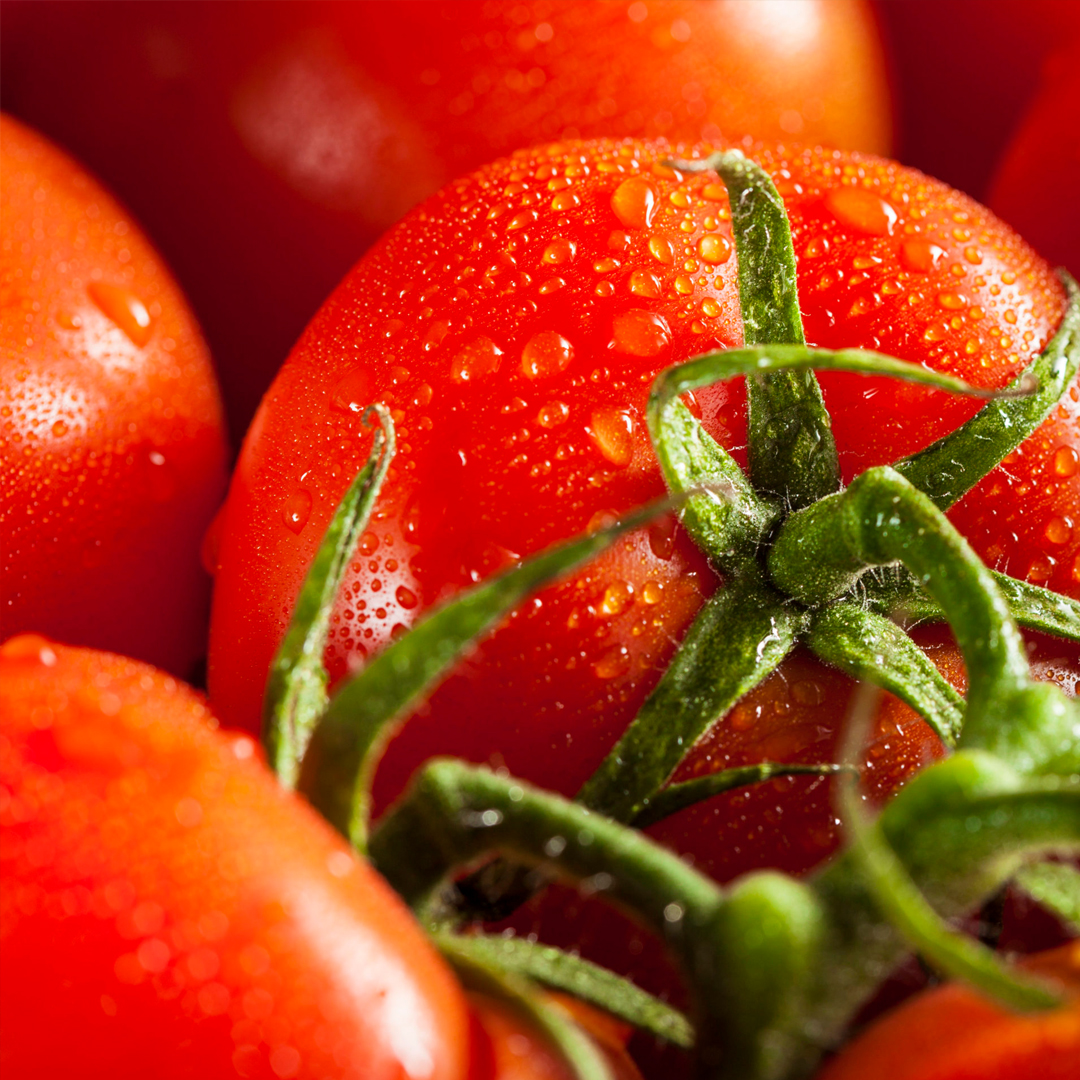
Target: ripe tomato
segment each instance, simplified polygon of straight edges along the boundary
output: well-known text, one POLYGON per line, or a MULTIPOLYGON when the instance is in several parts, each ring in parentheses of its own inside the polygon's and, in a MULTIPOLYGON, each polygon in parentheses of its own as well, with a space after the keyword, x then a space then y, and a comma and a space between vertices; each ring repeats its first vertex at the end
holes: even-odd
POLYGON ((927 991, 880 1019, 821 1071, 818 1080, 852 1080, 880 1074, 886 1062, 890 1080, 1068 1080, 1080 1073, 1080 942, 1073 942, 1058 949, 1030 957, 1023 963, 1028 969, 1062 985, 1068 994, 1067 1003, 1051 1012, 1026 1016, 1013 1014, 960 985, 949 984, 927 991))
POLYGON ((0 589, 0 637, 35 629, 69 641, 121 650, 185 675, 203 655, 209 583, 198 559, 202 534, 224 490, 226 449, 221 408, 208 354, 178 287, 128 214, 75 162, 19 123, 0 118, 0 351, 0 478, 0 530, 4 536, 0 589))
MULTIPOLYGON (((661 143, 601 141, 557 144, 514 154, 446 188, 389 233, 350 274, 313 321, 264 401, 244 447, 226 508, 214 603, 210 668, 211 695, 224 721, 255 730, 267 670, 306 567, 337 501, 366 454, 355 410, 378 398, 395 410, 400 449, 370 531, 361 541, 334 616, 327 663, 336 680, 431 606, 518 558, 658 495, 663 487, 642 419, 646 393, 657 371, 697 353, 742 341, 725 190, 708 174, 682 180, 658 164, 672 149, 661 143)), ((969 199, 896 164, 839 152, 758 147, 754 153, 779 182, 791 215, 807 340, 826 347, 866 345, 979 382, 1002 385, 1040 350, 1061 317, 1063 293, 1047 267, 1008 229, 969 199)), ((573 795, 630 722, 717 578, 672 519, 632 535, 575 577, 540 594, 462 664, 391 744, 376 780, 376 800, 385 806, 422 759, 439 752, 499 764, 543 786, 573 795)), ((954 510, 953 519, 991 563, 1077 596, 1080 394, 1074 390, 1057 414, 954 510)), ((700 805, 660 827, 664 838, 723 879, 757 864, 804 870, 828 853, 836 837, 825 782, 802 776, 700 805)), ((765 758, 833 761, 845 682, 815 662, 795 656, 692 751, 683 774, 765 758)), ((846 477, 924 446, 968 417, 979 406, 905 384, 833 374, 821 379, 846 477)), ((884 728, 874 758, 875 783, 887 790, 936 751, 930 731, 909 713, 884 728)), ((746 442, 743 388, 735 383, 699 392, 694 405, 710 433, 737 453, 746 442)))
POLYGON ((280 788, 260 762, 250 738, 217 734, 203 699, 164 673, 116 656, 51 644, 36 635, 23 635, 0 646, 0 828, 3 836, 2 951, 0 1063, 8 1076, 317 1077, 453 1080, 467 1075, 469 1021, 461 991, 392 892, 307 806, 280 788))
POLYGON ((1041 91, 1032 103, 996 169, 987 203, 1013 226, 1019 229, 1050 262, 1067 266, 1074 275, 1080 273, 1080 135, 1080 41, 1075 43, 1071 53, 1062 53, 1048 71, 1041 91))
POLYGON ((996 161, 1039 86, 1043 64, 1064 42, 1080 34, 1080 5, 1070 0, 941 0, 933 4, 877 1, 883 33, 894 63, 898 112, 898 158, 981 199, 996 161))
POLYGON ((868 0, 756 0, 650 0, 648 4, 569 0, 430 0, 426 2, 305 3, 267 5, 189 3, 53 5, 5 3, 2 94, 6 107, 75 151, 104 177, 145 221, 187 288, 221 367, 232 428, 238 440, 273 374, 320 302, 378 233, 446 181, 516 147, 561 136, 660 135, 687 140, 753 132, 884 153, 889 147, 890 106, 878 35, 868 0))

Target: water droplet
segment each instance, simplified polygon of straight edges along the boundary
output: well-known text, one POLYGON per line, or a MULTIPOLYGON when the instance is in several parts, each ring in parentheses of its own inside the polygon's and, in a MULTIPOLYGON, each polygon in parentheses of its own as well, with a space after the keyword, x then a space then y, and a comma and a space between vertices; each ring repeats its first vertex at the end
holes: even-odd
POLYGON ((538 291, 542 295, 549 295, 564 287, 566 283, 564 278, 559 277, 554 277, 541 284, 538 291))
POLYGON ((629 464, 633 455, 633 443, 634 419, 628 410, 613 408, 594 410, 591 416, 590 430, 592 437, 600 452, 608 461, 621 468, 629 464))
POLYGON ((825 202, 828 208, 839 221, 862 232, 874 235, 891 235, 899 217, 894 207, 875 193, 862 188, 846 187, 835 188, 827 194, 825 202))
POLYGON ((627 610, 633 603, 633 589, 626 581, 617 581, 607 587, 597 611, 600 616, 606 618, 620 614, 627 610))
POLYGON ((542 256, 542 262, 557 266, 573 259, 577 251, 577 242, 564 238, 555 238, 545 249, 542 256))
POLYGON ((645 604, 652 606, 658 603, 662 598, 662 592, 663 588, 661 584, 653 580, 649 580, 644 585, 642 591, 642 598, 645 604))
POLYGON ((674 281, 676 292, 682 295, 690 295, 693 291, 693 282, 688 276, 680 275, 674 281))
POLYGON ((614 295, 615 289, 615 285, 609 280, 605 280, 596 285, 594 292, 597 296, 608 297, 614 295))
POLYGON ((1051 544, 1062 545, 1068 542, 1072 536, 1072 524, 1070 520, 1060 517, 1053 517, 1047 523, 1044 530, 1044 536, 1051 544))
POLYGON ((721 311, 721 307, 715 299, 708 297, 701 302, 701 313, 707 317, 715 317, 719 315, 721 311))
POLYGON ((923 239, 910 239, 903 242, 900 247, 900 261, 906 269, 920 273, 931 272, 945 255, 944 249, 923 239))
POLYGON ((608 273, 619 268, 620 264, 618 260, 609 257, 602 259, 596 260, 593 265, 594 272, 601 274, 608 273))
POLYGON ((351 371, 340 380, 334 389, 331 401, 332 407, 340 411, 351 413, 361 413, 372 401, 371 378, 364 369, 356 368, 351 371))
POLYGON ((942 340, 948 335, 949 329, 945 323, 941 322, 936 322, 929 325, 923 334, 923 340, 930 342, 934 342, 942 340))
POLYGON ((623 225, 632 228, 647 228, 651 223, 656 209, 657 193, 655 187, 647 180, 639 176, 623 181, 611 196, 611 207, 616 216, 623 225))
POLYGON ((628 284, 629 290, 633 295, 650 298, 658 298, 661 294, 660 280, 652 273, 638 269, 631 273, 628 284))
POLYGON ((312 498, 309 492, 305 489, 300 488, 293 492, 286 501, 283 510, 283 519, 286 526, 297 535, 301 532, 306 524, 310 514, 312 503, 312 498))
POLYGON ((540 426, 547 429, 556 427, 564 423, 569 415, 569 407, 561 401, 554 401, 542 406, 537 415, 537 421, 540 426))
POLYGON ((643 309, 635 309, 619 314, 614 318, 611 345, 616 351, 627 355, 653 357, 662 354, 670 345, 672 334, 669 324, 663 316, 643 309))
POLYGON ((791 689, 793 699, 800 704, 808 706, 819 706, 825 701, 825 692, 823 687, 818 683, 812 680, 802 680, 794 684, 791 689))
POLYGON ((650 548, 655 557, 664 561, 670 560, 674 553, 676 533, 676 519, 671 515, 665 514, 652 523, 649 527, 648 533, 650 548))
POLYGON ((564 191, 556 195, 551 201, 550 205, 552 210, 556 212, 560 212, 571 209, 580 204, 580 197, 574 191, 564 191))
POLYGON ((940 306, 949 310, 961 310, 968 305, 968 301, 966 297, 961 294, 953 292, 942 292, 937 295, 937 301, 940 306))
POLYGON ((711 264, 721 264, 727 261, 731 253, 731 244, 725 237, 717 235, 707 235, 700 240, 698 247, 699 254, 704 261, 711 264))
POLYGON ((57 420, 52 424, 51 431, 53 436, 57 438, 62 438, 68 432, 68 426, 66 422, 62 420, 57 420))
POLYGON ((830 244, 827 238, 823 236, 819 236, 811 239, 807 244, 804 250, 804 256, 808 258, 817 258, 827 253, 830 248, 830 244))
POLYGON ((481 336, 465 346, 454 358, 451 367, 451 376, 455 382, 464 383, 492 374, 498 371, 503 353, 489 337, 481 336))
POLYGON ((395 599, 400 606, 405 609, 412 609, 417 606, 418 600, 416 594, 403 585, 398 587, 395 593, 395 599))
POLYGON ((565 370, 572 361, 574 353, 573 346, 566 338, 554 331, 542 331, 531 338, 522 351, 521 360, 521 369, 527 378, 534 379, 552 376, 565 370))
MULTIPOLYGON (((507 231, 517 231, 528 226, 537 220, 538 215, 535 210, 526 210, 520 212, 510 219, 506 226, 507 231)), ((553 208, 555 201, 558 200, 553 200, 553 208)), ((556 199, 564 197, 560 196, 556 199)))
POLYGON ((413 405, 420 407, 425 407, 433 400, 433 388, 427 383, 422 383, 417 389, 412 400, 413 405))
POLYGON ((1062 477, 1070 477, 1076 474, 1080 465, 1080 456, 1073 447, 1061 446, 1055 452, 1053 458, 1053 469, 1056 475, 1062 477))
POLYGON ((430 351, 438 347, 446 337, 449 331, 449 324, 445 321, 437 321, 432 324, 424 338, 423 343, 423 347, 425 351, 430 351))
POLYGON ((657 236, 651 236, 648 242, 648 248, 651 255, 659 262, 663 264, 671 264, 674 260, 674 250, 671 244, 667 239, 657 236))
POLYGON ((108 318, 137 346, 141 347, 147 344, 151 335, 151 317, 143 301, 128 287, 93 281, 88 287, 89 296, 102 313, 108 318))
POLYGON ((593 665, 594 675, 603 680, 608 680, 624 674, 630 669, 632 658, 627 647, 623 645, 619 645, 610 650, 593 665))

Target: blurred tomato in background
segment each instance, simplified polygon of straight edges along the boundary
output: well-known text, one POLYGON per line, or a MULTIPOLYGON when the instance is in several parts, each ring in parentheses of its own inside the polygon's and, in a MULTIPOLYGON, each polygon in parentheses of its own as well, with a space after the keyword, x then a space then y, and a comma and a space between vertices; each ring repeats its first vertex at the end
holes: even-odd
POLYGON ((445 181, 520 146, 567 136, 630 135, 693 139, 752 134, 884 153, 890 149, 891 109, 881 45, 870 0, 663 0, 580 3, 567 0, 325 3, 54 3, 7 0, 4 5, 2 92, 4 107, 61 143, 101 175, 140 217, 187 289, 218 364, 234 441, 238 442, 264 390, 299 333, 333 286, 379 233, 445 181))
POLYGON ((893 63, 898 109, 897 158, 983 201, 989 177, 1010 136, 1039 87, 1045 64, 1066 42, 1080 34, 1080 3, 1072 0, 877 0, 876 5, 893 63))

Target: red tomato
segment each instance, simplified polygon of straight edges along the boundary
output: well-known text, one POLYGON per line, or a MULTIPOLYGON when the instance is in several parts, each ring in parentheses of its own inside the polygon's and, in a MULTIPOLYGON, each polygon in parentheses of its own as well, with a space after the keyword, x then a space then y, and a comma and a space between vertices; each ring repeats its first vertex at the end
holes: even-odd
POLYGON ((233 430, 238 440, 278 366, 317 306, 378 233, 451 178, 522 145, 562 136, 659 135, 687 139, 742 135, 801 139, 877 152, 889 148, 890 106, 876 26, 867 0, 755 0, 651 0, 647 3, 568 0, 467 0, 251 4, 125 3, 56 6, 6 1, 2 93, 5 106, 78 153, 127 199, 179 273, 218 357, 233 430))
POLYGON ((261 763, 250 738, 217 734, 203 699, 164 673, 113 655, 63 647, 26 634, 0 647, 0 826, 3 838, 2 949, 0 1066, 6 1076, 172 1077, 350 1077, 359 1080, 456 1080, 467 1075, 468 1019, 461 991, 393 893, 306 805, 280 788, 261 763))
MULTIPOLYGON (((395 411, 400 449, 370 532, 362 538, 334 616, 327 662, 337 680, 429 607, 514 560, 658 495, 663 487, 642 419, 648 386, 658 370, 713 347, 742 343, 725 190, 708 174, 681 180, 655 163, 672 153, 663 143, 609 142, 558 144, 516 154, 450 186, 392 230, 349 275, 310 326, 267 396, 245 443, 226 508, 212 623, 210 693, 225 722, 255 730, 267 670, 303 576, 337 500, 367 453, 356 410, 379 398, 395 411)), ((825 347, 869 346, 982 383, 1002 385, 1039 351, 1061 318, 1063 293, 1047 267, 1007 228, 967 198, 896 164, 856 155, 759 147, 755 153, 780 183, 791 215, 807 339, 825 347)), ((376 780, 377 801, 385 806, 423 758, 442 752, 494 763, 566 795, 575 793, 631 720, 717 578, 688 539, 668 520, 631 536, 573 578, 541 593, 463 663, 391 744, 376 780)), ((1080 594, 1078 399, 1075 389, 1055 415, 952 513, 989 562, 1072 595, 1080 594)), ((800 776, 705 803, 660 826, 658 834, 722 879, 760 864, 804 871, 832 850, 836 833, 825 782, 800 776)), ((846 681, 798 654, 693 750, 680 775, 764 758, 834 761, 846 681)), ((905 384, 836 374, 821 378, 846 477, 924 446, 968 417, 979 405, 905 384)), ((911 713, 897 712, 872 752, 872 785, 883 792, 938 751, 935 738, 911 713)), ((696 395, 706 429, 737 454, 746 441, 743 386, 732 383, 696 395)))
MULTIPOLYGON (((469 1074, 470 1080, 572 1080, 569 1070, 534 1029, 529 1028, 509 1005, 478 995, 471 995, 472 1035, 472 1055, 469 1074)), ((625 1051, 625 1044, 630 1028, 571 998, 553 994, 548 997, 563 1007, 592 1038, 605 1057, 615 1080, 641 1080, 641 1074, 625 1051)))
POLYGON ((884 36, 894 64, 898 110, 898 158, 977 197, 982 197, 995 163, 1039 85, 1042 68, 1049 56, 1065 41, 1080 34, 1080 5, 1071 0, 936 0, 932 3, 877 1, 884 36))
POLYGON ((1024 967, 1059 983, 1069 994, 1065 1005, 1048 1013, 1025 1016, 1013 1014, 960 985, 948 984, 921 994, 875 1023, 821 1071, 817 1080, 861 1080, 870 1076, 887 1075, 892 1080, 1073 1080, 1080 1072, 1080 942, 1073 942, 1061 948, 1026 959, 1024 967))
POLYGON ((0 120, 0 352, 0 478, 0 531, 4 535, 0 590, 0 638, 31 629, 78 643, 121 650, 185 675, 204 654, 209 582, 198 560, 201 536, 224 491, 226 450, 221 409, 208 354, 177 285, 127 213, 79 166, 40 137, 7 117, 0 120))
POLYGON ((1050 263, 1065 265, 1075 275, 1080 275, 1080 101, 1080 41, 1071 52, 1061 54, 1048 73, 1041 92, 1032 103, 999 164, 990 189, 988 204, 1009 223, 1021 231, 1050 263))

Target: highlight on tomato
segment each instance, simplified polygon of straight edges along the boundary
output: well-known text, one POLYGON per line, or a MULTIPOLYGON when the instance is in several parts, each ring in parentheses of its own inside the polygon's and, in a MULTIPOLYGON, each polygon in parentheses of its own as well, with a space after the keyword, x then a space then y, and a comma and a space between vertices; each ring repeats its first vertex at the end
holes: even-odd
POLYGON ((656 0, 621 3, 571 0, 324 3, 44 5, 5 3, 2 89, 5 107, 80 155, 133 208, 179 275, 208 336, 220 369, 233 434, 238 442, 264 390, 314 310, 368 245, 407 210, 450 179, 520 146, 560 137, 628 135, 694 139, 747 134, 886 153, 890 145, 891 105, 875 17, 868 0, 804 0, 796 5, 770 0, 656 0))
POLYGON ((224 491, 227 452, 222 411, 210 358, 192 314, 173 278, 129 214, 77 163, 35 132, 6 116, 0 119, 0 278, 4 295, 0 315, 0 530, 4 534, 0 579, 0 639, 31 629, 73 642, 125 652, 186 676, 204 655, 210 584, 199 557, 202 535, 224 491))
MULTIPOLYGON (((209 690, 224 722, 257 731, 267 673, 302 580, 336 503, 368 451, 360 413, 371 400, 385 402, 397 425, 398 450, 374 517, 348 563, 325 657, 333 685, 369 661, 426 611, 553 542, 596 527, 665 490, 648 432, 647 396, 657 372, 696 355, 744 345, 731 202, 717 175, 662 164, 691 150, 658 143, 613 140, 556 144, 519 152, 449 186, 393 229, 351 273, 315 318, 266 398, 242 451, 223 520, 212 625, 209 690)), ((682 780, 764 760, 813 765, 837 761, 847 685, 828 665, 790 646, 804 637, 796 610, 747 582, 732 591, 743 549, 701 552, 672 515, 630 534, 584 569, 531 599, 445 680, 390 744, 375 779, 375 807, 388 805, 422 761, 439 752, 490 763, 568 796, 580 790, 654 692, 681 639, 724 581, 730 622, 715 640, 744 640, 753 675, 731 664, 717 708, 727 718, 696 733, 675 778, 682 780)), ((775 179, 790 216, 805 341, 822 348, 868 347, 984 386, 1003 387, 1048 345, 1067 307, 1064 286, 1017 236, 971 200, 901 166, 857 155, 759 146, 750 151, 775 179)), ((1077 392, 1070 375, 1046 422, 951 510, 951 519, 988 563, 1033 586, 1077 595, 1077 392)), ((829 780, 810 774, 724 794, 656 824, 657 835, 723 880, 760 865, 807 871, 834 850, 838 836, 829 780)), ((827 371, 820 376, 842 479, 919 451, 972 416, 979 404, 914 384, 827 371)), ((886 700, 867 759, 866 791, 881 797, 944 751, 940 737, 905 705, 886 700)), ((687 407, 709 436, 743 464, 748 437, 743 387, 734 381, 692 390, 687 407)), ((1075 672, 1075 646, 1035 643, 1047 674, 1075 672)), ((927 639, 932 660, 958 680, 958 653, 941 637, 927 639)), ((851 673, 862 670, 833 650, 828 661, 851 673)), ((672 691, 665 708, 679 709, 694 694, 672 691)), ((767 533, 770 510, 747 512, 767 533)), ((925 676, 950 700, 935 668, 925 676)))

